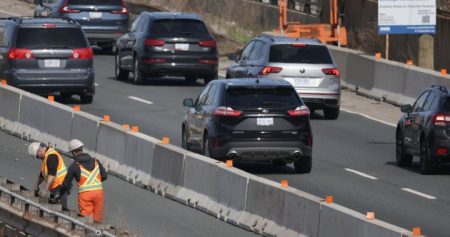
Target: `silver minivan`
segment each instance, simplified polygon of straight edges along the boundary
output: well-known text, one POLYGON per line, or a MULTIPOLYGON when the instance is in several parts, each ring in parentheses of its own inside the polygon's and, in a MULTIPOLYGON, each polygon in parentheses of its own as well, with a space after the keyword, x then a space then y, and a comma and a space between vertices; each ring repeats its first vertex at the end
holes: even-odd
POLYGON ((283 36, 265 34, 257 37, 250 41, 239 55, 235 54, 230 54, 228 59, 236 61, 227 68, 226 78, 262 77, 276 79, 283 79, 289 81, 294 87, 311 111, 319 110, 323 110, 325 119, 336 119, 339 115, 341 90, 340 73, 326 45, 315 39, 292 38, 283 36))

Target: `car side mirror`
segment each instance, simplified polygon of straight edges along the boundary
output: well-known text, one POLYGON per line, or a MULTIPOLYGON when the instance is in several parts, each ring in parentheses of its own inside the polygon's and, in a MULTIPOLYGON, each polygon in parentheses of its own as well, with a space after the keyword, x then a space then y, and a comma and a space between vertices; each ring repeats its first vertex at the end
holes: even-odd
POLYGON ((183 101, 183 106, 190 107, 194 107, 194 104, 193 99, 189 98, 185 98, 183 101))
POLYGON ((238 60, 238 55, 234 53, 232 53, 228 55, 228 59, 232 61, 237 62, 238 60))
POLYGON ((402 105, 401 108, 401 112, 406 113, 411 113, 412 111, 412 106, 409 104, 405 105, 402 105))

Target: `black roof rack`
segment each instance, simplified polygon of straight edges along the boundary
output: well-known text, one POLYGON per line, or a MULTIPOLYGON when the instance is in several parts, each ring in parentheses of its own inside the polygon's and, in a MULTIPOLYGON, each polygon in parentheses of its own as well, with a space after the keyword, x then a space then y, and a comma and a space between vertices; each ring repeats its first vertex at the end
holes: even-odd
POLYGON ((435 88, 436 88, 440 90, 445 93, 448 93, 448 91, 446 87, 441 85, 433 85, 430 87, 435 88))

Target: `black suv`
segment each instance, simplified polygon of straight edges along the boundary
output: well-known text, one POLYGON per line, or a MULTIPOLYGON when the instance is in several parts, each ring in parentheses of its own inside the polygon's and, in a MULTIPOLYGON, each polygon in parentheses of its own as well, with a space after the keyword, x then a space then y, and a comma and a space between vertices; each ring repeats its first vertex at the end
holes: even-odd
POLYGON ((146 77, 171 76, 184 76, 188 82, 194 82, 199 78, 203 78, 205 83, 217 78, 218 68, 218 59, 216 42, 201 19, 197 14, 183 13, 157 12, 143 12, 136 18, 131 27, 130 32, 126 34, 117 41, 116 60, 115 66, 116 76, 117 80, 124 80, 128 79, 129 72, 133 72, 133 81, 137 84, 141 84, 146 77))
POLYGON ((194 102, 192 99, 185 99, 182 105, 190 107, 184 118, 182 126, 182 145, 185 149, 195 151, 219 160, 229 159, 234 160, 250 160, 280 164, 293 162, 297 173, 309 173, 312 165, 312 135, 310 123, 310 112, 289 82, 282 80, 258 79, 230 79, 228 80, 215 80, 209 83, 194 102))
POLYGON ((48 94, 58 92, 64 97, 69 97, 75 94, 80 95, 82 103, 91 103, 95 92, 94 79, 93 56, 93 52, 80 25, 74 21, 70 19, 32 18, 10 18, 12 19, 0 21, 0 71, 2 76, 7 79, 8 84, 22 89, 40 94, 48 94))
POLYGON ((404 113, 398 124, 396 132, 396 159, 399 166, 411 166, 413 155, 420 156, 420 169, 422 174, 428 174, 433 172, 439 163, 450 162, 450 139, 449 135, 450 129, 450 95, 445 87, 438 85, 433 85, 421 94, 413 105, 403 105, 400 110, 404 113))

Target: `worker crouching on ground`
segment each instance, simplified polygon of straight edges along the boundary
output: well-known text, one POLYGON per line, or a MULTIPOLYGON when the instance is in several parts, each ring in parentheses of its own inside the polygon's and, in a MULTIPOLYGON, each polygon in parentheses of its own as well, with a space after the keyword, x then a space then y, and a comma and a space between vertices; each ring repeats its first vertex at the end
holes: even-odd
MULTIPOLYGON (((62 157, 58 152, 51 147, 39 142, 34 142, 29 145, 28 150, 29 155, 35 158, 42 160, 41 171, 37 179, 35 186, 35 194, 47 197, 54 202, 61 202, 63 208, 67 210, 67 194, 68 192, 61 196, 59 196, 62 188, 62 184, 67 173, 67 170, 62 157), (45 189, 41 191, 39 187, 43 181, 46 181, 45 189)), ((67 190, 70 191, 71 185, 67 186, 67 190)))
POLYGON ((83 153, 83 147, 84 145, 80 140, 74 139, 69 142, 69 150, 74 157, 74 161, 69 168, 65 179, 64 179, 62 191, 64 193, 69 189, 74 178, 78 184, 78 203, 80 214, 83 216, 91 216, 95 222, 102 222, 103 218, 104 196, 104 192, 102 182, 107 179, 107 173, 100 162, 86 153, 83 153))

